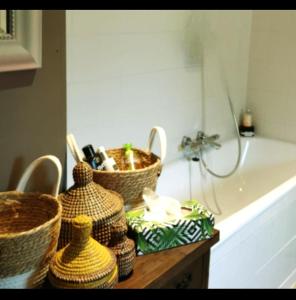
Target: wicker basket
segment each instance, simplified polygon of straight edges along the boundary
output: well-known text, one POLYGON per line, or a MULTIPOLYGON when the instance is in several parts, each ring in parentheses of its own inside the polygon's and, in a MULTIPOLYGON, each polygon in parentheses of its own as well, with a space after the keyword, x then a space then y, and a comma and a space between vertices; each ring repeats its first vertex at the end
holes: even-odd
POLYGON ((80 162, 73 168, 73 176, 75 184, 66 191, 58 196, 63 208, 62 215, 62 224, 58 247, 59 249, 65 247, 70 241, 72 237, 72 224, 75 217, 79 215, 86 215, 92 218, 93 225, 92 235, 95 240, 106 246, 109 242, 111 237, 111 225, 121 219, 124 214, 123 200, 121 196, 115 192, 107 190, 99 185, 93 182, 93 173, 91 168, 86 162, 80 162))
MULTIPOLYGON (((98 183, 107 189, 112 190, 120 194, 123 198, 126 211, 135 208, 144 204, 142 197, 142 193, 145 186, 155 191, 157 184, 157 180, 161 173, 163 161, 164 161, 166 153, 166 138, 165 131, 160 127, 155 127, 151 130, 148 142, 148 150, 146 151, 134 148, 133 150, 140 160, 144 167, 133 171, 131 170, 124 170, 113 172, 107 171, 93 170, 93 176, 94 182, 98 183), (151 152, 152 147, 156 133, 159 133, 160 142, 161 158, 151 152)), ((124 148, 108 149, 107 154, 115 160, 119 167, 119 169, 123 169, 122 163, 124 155, 124 148)))
POLYGON ((61 165, 57 157, 51 156, 43 156, 32 162, 25 172, 17 188, 17 191, 4 192, 0 193, 0 288, 32 288, 37 287, 42 284, 47 273, 50 261, 56 250, 61 222, 61 215, 62 207, 56 198, 59 189, 61 176, 61 165), (56 185, 54 187, 53 196, 39 193, 29 193, 21 192, 24 188, 33 171, 38 164, 48 159, 54 163, 58 171, 58 177, 56 185))
POLYGON ((119 275, 119 280, 124 280, 132 271, 134 267, 134 263, 136 255, 135 248, 135 244, 133 240, 129 239, 126 235, 128 230, 125 215, 120 220, 112 225, 111 230, 111 239, 108 246, 113 252, 116 255, 119 275))
POLYGON ((75 217, 72 223, 73 229, 73 236, 69 244, 65 247, 57 252, 50 264, 49 280, 54 287, 59 288, 110 288, 114 287, 118 280, 118 271, 116 263, 116 258, 112 251, 99 243, 90 236, 92 229, 92 221, 90 217, 83 215, 75 217))

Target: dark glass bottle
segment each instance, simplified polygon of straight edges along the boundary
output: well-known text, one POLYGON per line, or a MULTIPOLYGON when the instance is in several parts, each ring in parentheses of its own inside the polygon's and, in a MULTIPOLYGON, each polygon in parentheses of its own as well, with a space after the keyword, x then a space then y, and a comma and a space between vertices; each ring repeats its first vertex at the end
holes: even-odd
POLYGON ((90 165, 93 169, 99 169, 101 162, 100 157, 97 156, 92 145, 86 145, 86 146, 82 148, 82 150, 85 156, 86 160, 90 165))

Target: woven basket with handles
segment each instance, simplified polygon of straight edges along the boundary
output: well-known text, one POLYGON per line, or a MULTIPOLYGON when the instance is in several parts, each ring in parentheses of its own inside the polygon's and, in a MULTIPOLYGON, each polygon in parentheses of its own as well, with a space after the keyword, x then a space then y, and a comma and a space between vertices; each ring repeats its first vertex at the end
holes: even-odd
MULTIPOLYGON (((93 170, 93 181, 105 188, 117 192, 123 197, 125 209, 126 211, 135 208, 144 204, 142 197, 143 189, 146 187, 155 190, 157 185, 157 180, 161 173, 162 167, 166 154, 167 143, 166 134, 163 128, 155 125, 151 130, 149 137, 147 150, 143 150, 135 148, 132 149, 140 159, 143 166, 143 168, 134 170, 124 170, 123 164, 124 152, 125 152, 123 148, 108 149, 106 151, 109 156, 114 158, 120 170, 118 171, 93 170), (159 135, 160 143, 160 150, 161 152, 160 157, 151 152, 156 133, 159 135)), ((79 149, 73 134, 69 134, 67 137, 67 142, 70 150, 76 162, 83 161, 83 156, 79 149)))
POLYGON ((48 271, 50 261, 56 251, 60 229, 62 208, 56 197, 58 194, 61 179, 62 169, 61 163, 57 157, 51 155, 47 155, 34 160, 25 171, 15 191, 4 192, 0 193, 0 288, 34 288, 40 286, 45 278, 48 271), (52 195, 29 192, 24 192, 26 184, 36 167, 46 160, 51 161, 57 169, 57 180, 53 188, 52 195))
POLYGON ((125 212, 124 211, 123 200, 121 196, 115 192, 108 190, 93 182, 93 173, 91 168, 86 162, 80 162, 74 167, 73 171, 74 185, 66 191, 58 196, 63 208, 62 213, 62 220, 61 231, 59 241, 59 249, 67 245, 70 241, 72 237, 72 224, 75 217, 79 215, 86 215, 91 217, 93 224, 92 237, 102 244, 107 245, 111 237, 111 225, 121 219, 125 212))
MULTIPOLYGON (((153 127, 150 133, 148 143, 148 147, 146 151, 135 148, 132 149, 140 159, 144 168, 133 170, 122 170, 114 172, 107 171, 93 170, 94 175, 93 176, 95 182, 98 183, 107 189, 112 190, 122 195, 126 211, 137 207, 143 205, 142 193, 145 187, 155 190, 157 186, 157 181, 162 169, 162 165, 166 155, 166 134, 162 127, 153 127), (160 157, 151 152, 156 132, 158 133, 160 140, 160 145, 161 155, 160 157)), ((122 164, 124 153, 124 148, 118 148, 116 149, 109 149, 106 151, 109 156, 114 158, 120 169, 123 169, 122 164)))

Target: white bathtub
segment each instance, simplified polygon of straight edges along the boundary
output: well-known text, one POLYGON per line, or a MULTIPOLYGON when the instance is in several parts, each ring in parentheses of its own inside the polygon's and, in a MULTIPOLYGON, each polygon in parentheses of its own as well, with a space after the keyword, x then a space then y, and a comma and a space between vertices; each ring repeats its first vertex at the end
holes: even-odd
MULTIPOLYGON (((235 174, 225 179, 217 179, 200 169, 200 163, 196 162, 188 163, 184 158, 168 164, 164 167, 163 172, 159 179, 157 190, 159 194, 172 196, 181 201, 192 197, 198 200, 213 211, 221 214, 215 215, 216 227, 220 232, 220 242, 212 248, 211 253, 209 283, 209 288, 288 288, 294 286, 296 279, 296 145, 274 140, 258 137, 253 138, 242 138, 242 158, 239 168, 235 174), (190 195, 190 184, 192 193, 190 195)), ((211 169, 217 173, 224 174, 230 171, 235 164, 237 152, 237 142, 234 140, 224 143, 220 150, 211 150, 205 158, 211 169)))

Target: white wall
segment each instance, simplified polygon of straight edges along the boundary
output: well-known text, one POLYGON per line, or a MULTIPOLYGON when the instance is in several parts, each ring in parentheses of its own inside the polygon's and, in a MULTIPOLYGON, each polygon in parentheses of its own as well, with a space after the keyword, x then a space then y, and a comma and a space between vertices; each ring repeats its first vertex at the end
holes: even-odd
POLYGON ((216 11, 212 11, 194 11, 194 17, 195 23, 191 31, 195 31, 194 39, 199 40, 203 53, 203 73, 202 93, 203 97, 202 108, 203 127, 207 133, 220 133, 222 141, 235 136, 235 129, 231 113, 227 95, 229 95, 232 100, 237 119, 239 118, 242 108, 245 108, 247 87, 249 56, 250 38, 252 15, 252 11, 216 11))
POLYGON ((250 56, 250 63, 248 85, 248 106, 253 110, 254 120, 257 133, 265 136, 292 142, 296 142, 296 132, 292 129, 296 127, 296 120, 295 116, 296 108, 296 54, 296 38, 295 34, 296 18, 296 11, 255 11, 253 15, 250 56))
MULTIPOLYGON (((251 12, 247 11, 157 11, 67 11, 67 130, 75 135, 80 147, 90 143, 97 147, 102 144, 106 147, 121 147, 122 143, 131 142, 137 147, 145 147, 151 126, 159 125, 165 128, 168 138, 168 149, 167 162, 181 155, 176 148, 184 135, 194 136, 197 131, 205 127, 209 133, 219 132, 225 140, 227 132, 233 133, 233 126, 228 104, 222 89, 218 65, 223 65, 223 78, 226 74, 237 113, 245 103, 246 75, 248 60, 249 35, 251 20, 251 12), (205 77, 205 86, 201 83, 205 77)), ((68 151, 68 186, 72 184, 71 176, 74 160, 68 151)), ((154 151, 159 154, 157 146, 154 151)))

